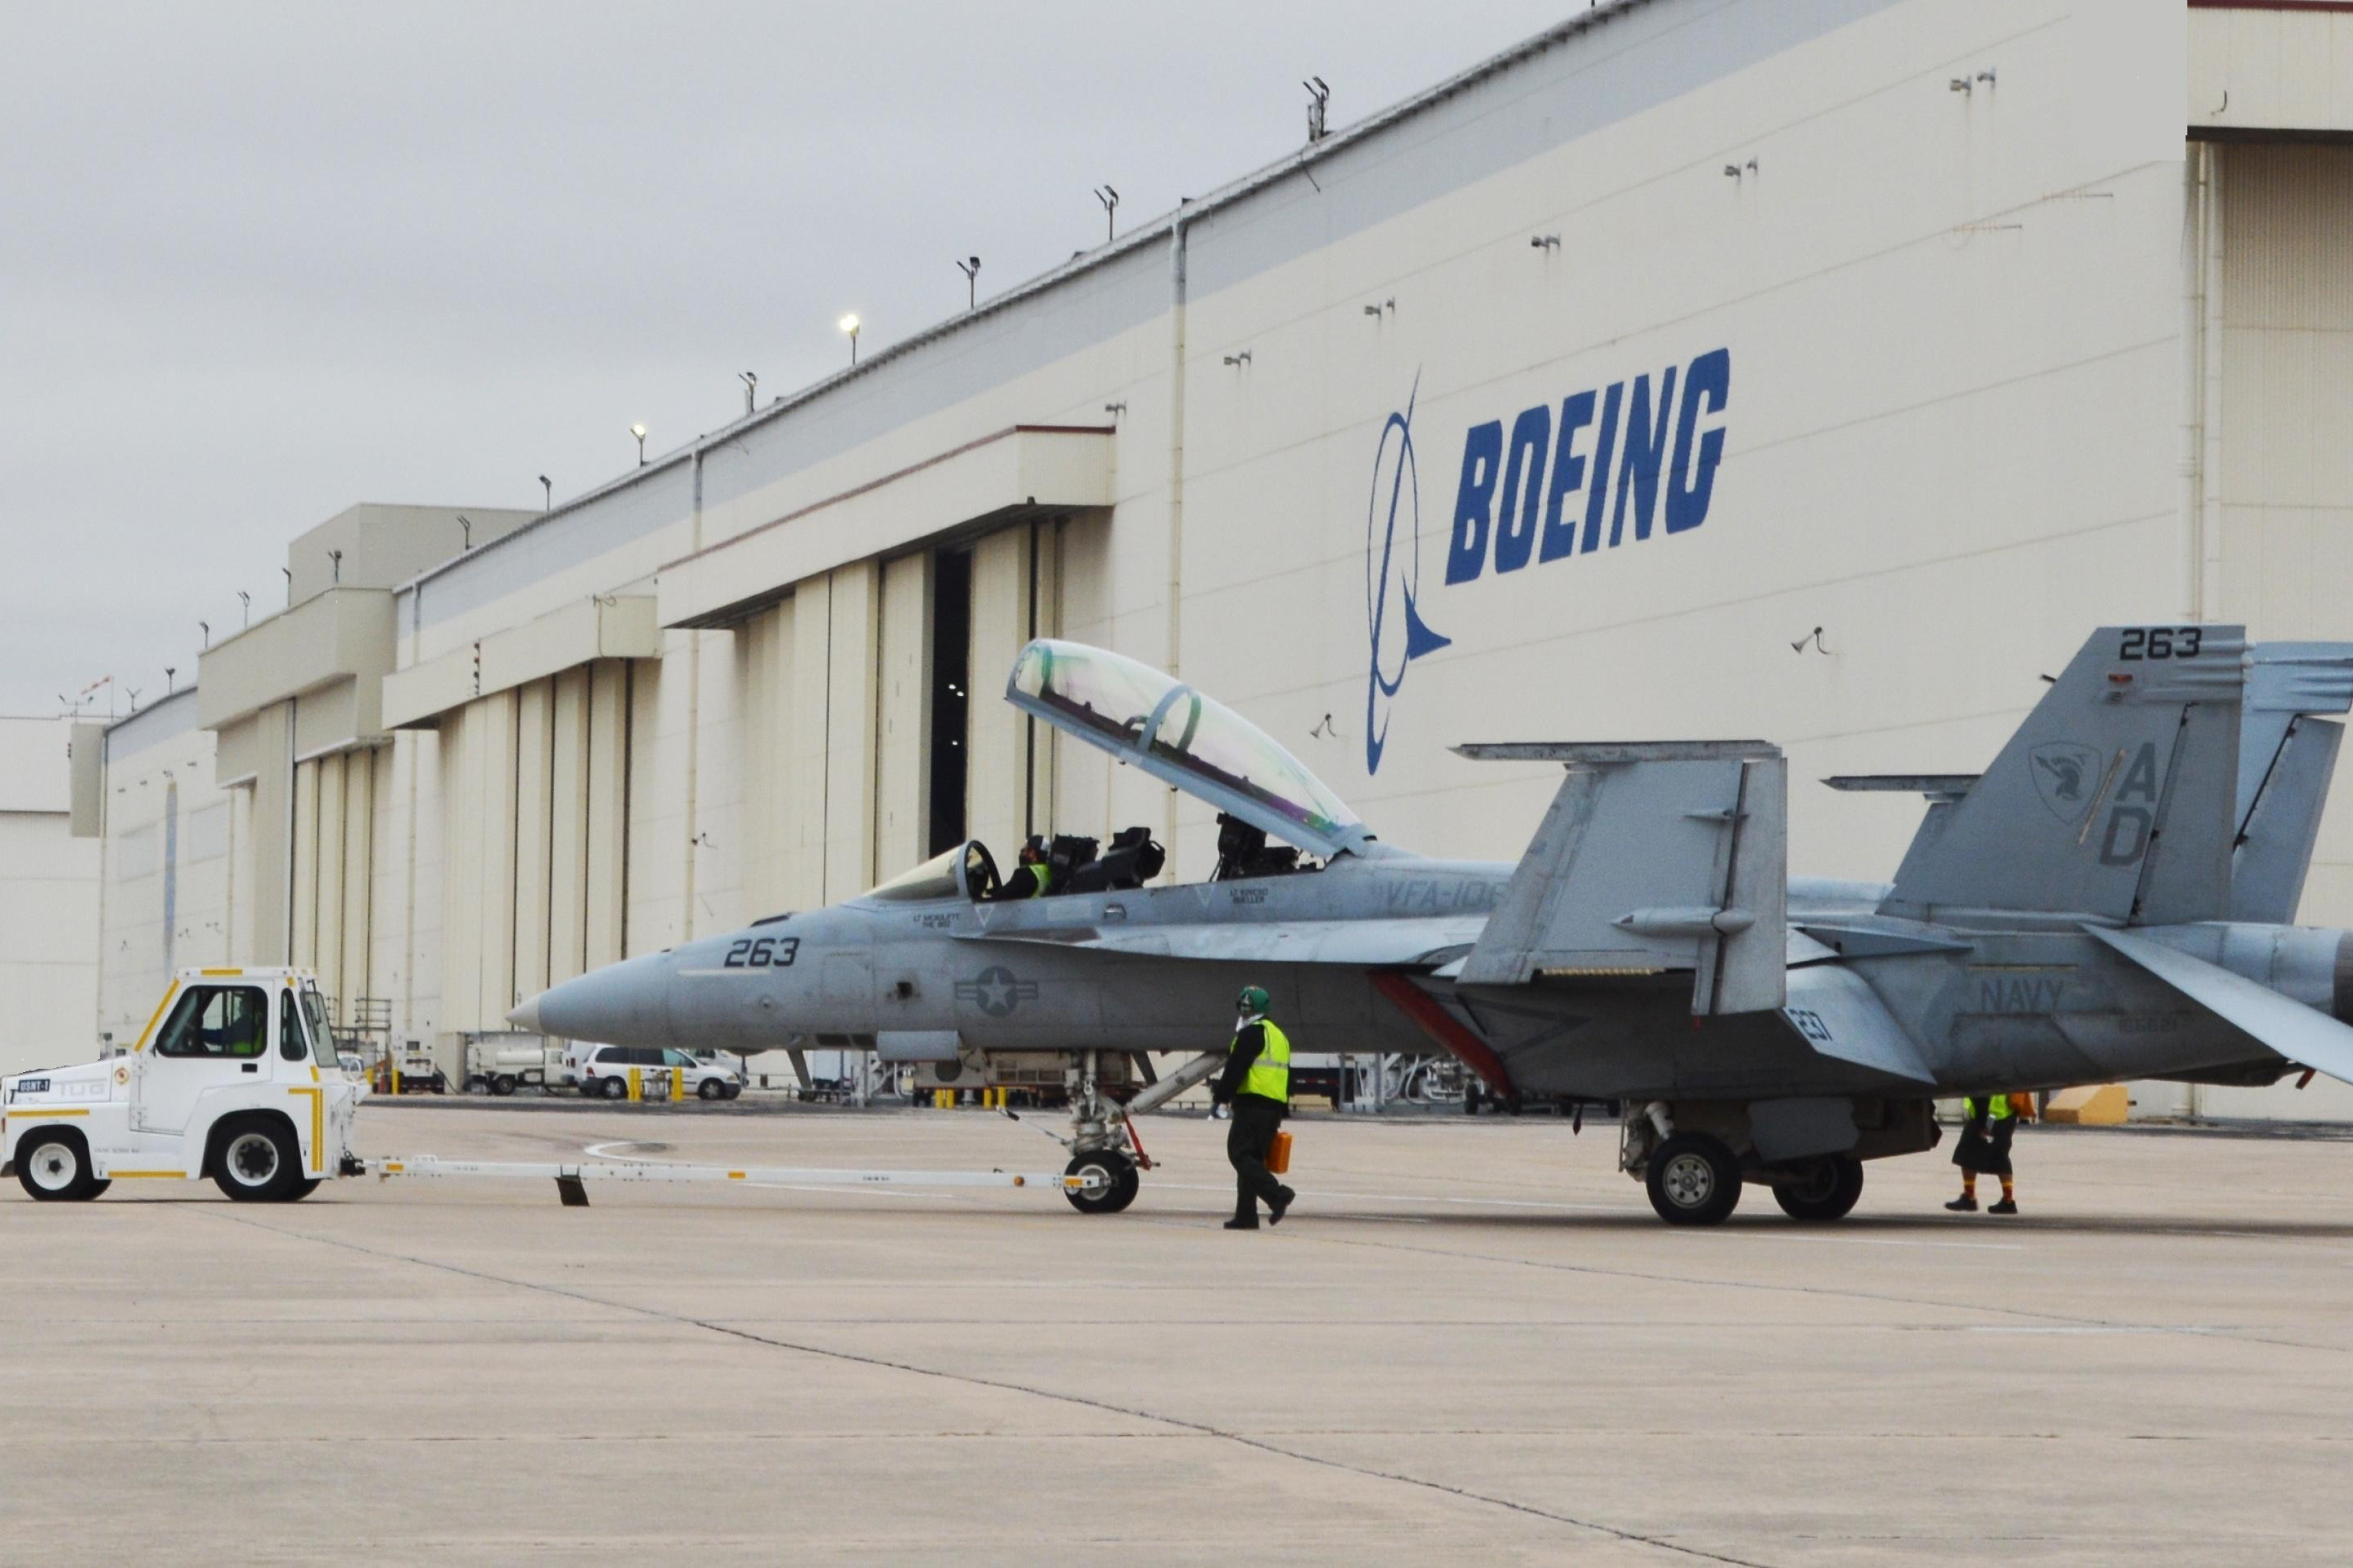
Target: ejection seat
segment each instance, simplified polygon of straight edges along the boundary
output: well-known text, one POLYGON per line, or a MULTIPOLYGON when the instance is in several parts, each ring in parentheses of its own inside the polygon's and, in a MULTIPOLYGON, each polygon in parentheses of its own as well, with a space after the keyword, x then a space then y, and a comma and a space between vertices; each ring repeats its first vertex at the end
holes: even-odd
MULTIPOLYGON (((1092 892, 1140 888, 1165 867, 1166 850, 1150 837, 1148 827, 1139 826, 1123 829, 1113 836, 1109 848, 1098 858, 1092 856, 1071 870, 1061 890, 1071 892, 1092 892)), ((1086 840, 1091 851, 1094 841, 1086 840)))

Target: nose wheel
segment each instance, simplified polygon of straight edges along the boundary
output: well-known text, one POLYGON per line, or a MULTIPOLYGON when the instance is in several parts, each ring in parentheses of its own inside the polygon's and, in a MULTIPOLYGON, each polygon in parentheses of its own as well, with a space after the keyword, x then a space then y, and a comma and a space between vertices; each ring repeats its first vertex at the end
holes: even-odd
POLYGON ((1065 1175, 1100 1178, 1085 1189, 1065 1188, 1065 1197, 1081 1214, 1103 1215, 1121 1213, 1132 1204, 1140 1188, 1140 1174, 1134 1161, 1122 1151, 1102 1150, 1076 1154, 1065 1167, 1065 1175))

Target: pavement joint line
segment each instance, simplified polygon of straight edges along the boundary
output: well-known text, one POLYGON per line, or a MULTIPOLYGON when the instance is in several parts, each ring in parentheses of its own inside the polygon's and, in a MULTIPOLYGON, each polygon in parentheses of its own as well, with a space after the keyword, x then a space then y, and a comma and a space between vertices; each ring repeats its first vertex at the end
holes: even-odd
POLYGON ((1292 1232, 1304 1242, 1414 1252, 1464 1261, 1484 1262, 1501 1266, 1698 1287, 1833 1298, 1953 1310, 2011 1316, 2091 1329, 2153 1332, 2262 1344, 2277 1348, 2342 1354, 2353 1353, 2353 1346, 2292 1340, 2204 1326, 2139 1325, 2029 1309, 1932 1300, 1844 1289, 1712 1279, 1526 1258, 1514 1258, 1396 1242, 1320 1235, 1311 1229, 1292 1232))
POLYGON ((1771 1568, 1767 1564, 1567 1515, 1452 1484, 1351 1463, 1282 1446, 1240 1432, 1088 1396, 769 1337, 690 1315, 602 1298, 579 1289, 501 1276, 489 1271, 270 1225, 207 1206, 196 1206, 188 1211, 275 1235, 512 1288, 553 1295, 786 1351, 1068 1404, 1150 1422, 1345 1473, 1406 1485, 1567 1525, 1627 1543, 1739 1568, 1771 1568))

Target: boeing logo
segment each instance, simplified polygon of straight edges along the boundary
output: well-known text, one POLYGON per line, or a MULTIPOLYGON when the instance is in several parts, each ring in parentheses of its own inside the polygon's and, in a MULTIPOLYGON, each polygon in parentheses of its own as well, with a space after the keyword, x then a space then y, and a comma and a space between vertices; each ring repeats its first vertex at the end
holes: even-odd
MULTIPOLYGON (((1452 584, 1524 569, 1533 560, 1546 563, 1696 529, 1705 521, 1725 440, 1723 420, 1730 385, 1730 351, 1720 347, 1653 376, 1649 373, 1520 411, 1507 429, 1500 418, 1473 426, 1466 432, 1443 579, 1452 584)), ((1410 429, 1419 376, 1404 411, 1388 416, 1377 451, 1367 520, 1366 571, 1369 662, 1366 766, 1378 772, 1389 712, 1413 659, 1448 646, 1451 640, 1430 630, 1419 615, 1418 475, 1410 429)))
POLYGON ((1419 525, 1417 468, 1412 444, 1411 419, 1418 389, 1418 374, 1404 411, 1392 413, 1384 425, 1377 454, 1367 514, 1367 609, 1370 654, 1366 734, 1367 773, 1378 772, 1388 721, 1386 703, 1400 690, 1410 660, 1450 645, 1450 639, 1434 632, 1421 619, 1418 606, 1419 585, 1419 525))

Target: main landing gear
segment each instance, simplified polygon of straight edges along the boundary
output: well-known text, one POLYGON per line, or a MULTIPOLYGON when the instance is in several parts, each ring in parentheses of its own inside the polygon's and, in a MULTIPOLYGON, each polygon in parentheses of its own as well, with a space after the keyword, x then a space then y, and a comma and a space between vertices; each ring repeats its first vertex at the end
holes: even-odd
POLYGON ((1750 1140, 1750 1108, 1736 1103, 1640 1104, 1630 1106, 1621 1130, 1620 1168, 1642 1181, 1655 1213, 1672 1226, 1711 1226, 1733 1215, 1746 1184, 1769 1184, 1776 1203, 1792 1220, 1828 1224, 1852 1213, 1864 1187, 1863 1157, 1909 1152, 1933 1146, 1936 1137, 1926 1102, 1888 1105, 1858 1100, 1854 1105, 1854 1149, 1764 1163, 1750 1140))

